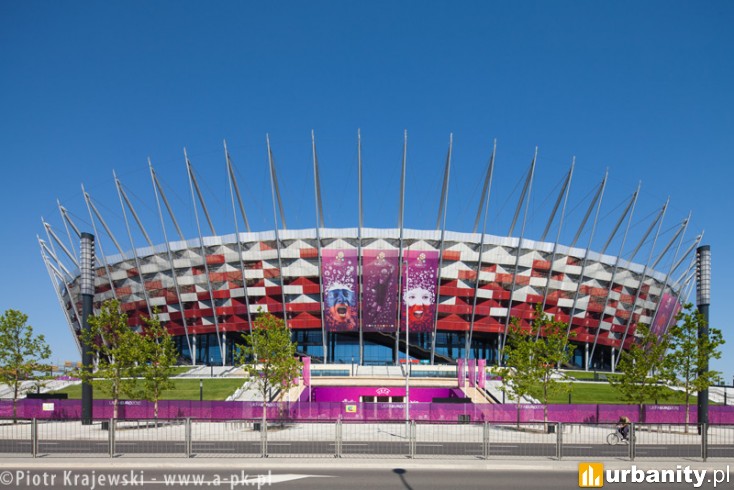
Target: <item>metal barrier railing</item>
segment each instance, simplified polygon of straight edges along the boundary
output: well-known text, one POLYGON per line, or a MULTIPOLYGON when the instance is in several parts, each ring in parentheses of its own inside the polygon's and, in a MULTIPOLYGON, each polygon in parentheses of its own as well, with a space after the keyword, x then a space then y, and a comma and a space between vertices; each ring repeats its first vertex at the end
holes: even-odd
POLYGON ((717 426, 709 426, 709 429, 706 433, 707 442, 705 446, 708 458, 726 458, 731 459, 731 448, 734 447, 734 426, 717 426))
POLYGON ((373 457, 494 459, 498 458, 603 459, 663 459, 668 458, 698 460, 734 458, 734 425, 631 424, 628 441, 622 440, 614 424, 542 423, 474 423, 442 424, 417 421, 402 422, 390 421, 365 423, 356 421, 308 422, 250 419, 222 421, 182 419, 96 421, 86 426, 78 420, 0 420, 0 453, 4 456, 87 456, 157 455, 191 457, 373 457))
POLYGON ((672 457, 678 459, 703 459, 704 455, 703 450, 704 439, 701 435, 706 432, 695 425, 671 424, 634 424, 634 432, 633 443, 635 459, 646 458, 659 458, 672 457))
POLYGON ((113 456, 117 454, 158 454, 170 456, 175 455, 186 455, 188 445, 186 430, 186 419, 154 419, 150 420, 137 420, 133 421, 119 420, 110 420, 107 425, 110 435, 110 439, 114 444, 110 446, 110 454, 113 456))
POLYGON ((290 421, 280 421, 267 424, 267 455, 275 457, 333 457, 337 454, 339 437, 338 430, 340 423, 294 423, 290 421))
POLYGON ((488 458, 517 457, 537 457, 554 458, 558 457, 558 423, 520 423, 489 424, 488 429, 489 445, 488 458))
POLYGON ((43 455, 66 457, 76 457, 81 454, 89 457, 100 456, 107 456, 109 452, 109 432, 101 430, 102 423, 98 422, 88 425, 84 425, 78 420, 53 421, 32 419, 33 432, 35 436, 31 443, 35 450, 34 456, 43 455))
POLYGON ((190 435, 188 439, 189 445, 188 455, 199 457, 262 457, 261 443, 262 439, 260 420, 230 420, 214 422, 210 421, 200 421, 187 419, 190 435))
POLYGON ((413 438, 415 449, 414 453, 415 457, 442 457, 461 458, 471 458, 475 459, 483 457, 484 452, 483 448, 485 424, 479 424, 419 424, 413 423, 415 434, 413 438))
POLYGON ((411 455, 411 427, 409 422, 385 421, 387 422, 371 422, 367 423, 347 422, 341 423, 339 457, 379 458, 400 456, 405 457, 411 455))
POLYGON ((0 452, 3 457, 21 455, 30 455, 34 453, 35 449, 32 445, 32 441, 37 440, 37 437, 33 434, 37 427, 32 420, 15 420, 10 419, 6 420, 0 420, 0 452))

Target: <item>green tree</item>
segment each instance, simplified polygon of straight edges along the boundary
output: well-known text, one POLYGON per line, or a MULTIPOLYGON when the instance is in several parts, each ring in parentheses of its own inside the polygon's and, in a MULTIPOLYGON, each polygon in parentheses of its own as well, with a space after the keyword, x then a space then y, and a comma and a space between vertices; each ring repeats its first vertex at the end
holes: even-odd
POLYGON ((511 318, 507 341, 504 348, 504 361, 503 366, 497 370, 503 381, 500 389, 507 394, 515 397, 517 406, 518 417, 517 421, 519 425, 520 402, 523 397, 530 395, 533 387, 537 381, 538 374, 534 368, 533 355, 535 336, 528 331, 521 328, 517 318, 511 318))
POLYGON ((684 309, 676 316, 676 324, 670 328, 670 349, 668 357, 673 373, 672 383, 684 391, 686 410, 685 420, 687 433, 690 416, 690 399, 694 393, 707 389, 717 382, 721 373, 707 368, 710 359, 719 359, 721 355, 720 346, 725 343, 720 329, 709 328, 708 337, 699 339, 698 334, 699 328, 703 328, 706 324, 705 317, 690 304, 684 305, 684 309))
POLYGON ((171 335, 161 323, 156 310, 152 317, 144 319, 145 327, 142 336, 142 343, 144 355, 144 361, 140 367, 141 375, 143 379, 142 392, 144 399, 154 402, 154 418, 158 418, 159 401, 163 391, 174 388, 174 384, 170 379, 173 374, 173 368, 177 361, 178 354, 171 335))
POLYGON ((510 385, 502 389, 513 391, 517 397, 518 411, 521 396, 537 394, 544 406, 544 423, 548 418, 547 404, 551 396, 559 391, 569 391, 571 384, 557 381, 557 367, 570 361, 573 352, 567 342, 567 324, 553 319, 543 312, 540 305, 536 305, 534 318, 529 328, 523 328, 517 318, 512 318, 507 343, 504 350, 505 358, 505 366, 501 371, 501 375, 510 385))
POLYGON ((6 384, 13 389, 13 418, 17 418, 17 400, 23 393, 22 382, 29 380, 38 380, 50 372, 51 366, 45 363, 51 356, 51 351, 42 334, 34 335, 32 326, 27 324, 28 316, 17 310, 9 309, 0 316, 0 383, 6 384))
POLYGON ((671 368, 669 360, 665 354, 670 344, 668 332, 658 335, 650 330, 646 324, 638 324, 635 341, 631 344, 629 349, 621 351, 617 368, 623 375, 610 378, 609 382, 621 395, 622 400, 642 406, 647 400, 663 400, 669 393, 667 386, 671 378, 671 368))
POLYGON ((301 364, 296 355, 296 344, 291 341, 291 334, 283 320, 276 317, 269 313, 260 313, 255 321, 251 333, 245 336, 245 345, 239 345, 237 361, 254 381, 263 401, 262 423, 264 428, 266 423, 266 406, 271 390, 275 388, 285 391, 294 386, 296 378, 301 374, 301 364))
POLYGON ((90 327, 88 331, 82 331, 82 340, 91 350, 96 359, 96 370, 92 372, 82 368, 80 375, 83 381, 88 382, 95 378, 102 378, 108 380, 107 384, 100 385, 102 391, 109 395, 113 402, 113 419, 118 417, 119 400, 123 397, 137 398, 135 379, 146 359, 146 353, 142 336, 129 327, 127 315, 120 310, 120 303, 116 300, 108 300, 102 306, 99 314, 89 317, 89 323, 90 327))

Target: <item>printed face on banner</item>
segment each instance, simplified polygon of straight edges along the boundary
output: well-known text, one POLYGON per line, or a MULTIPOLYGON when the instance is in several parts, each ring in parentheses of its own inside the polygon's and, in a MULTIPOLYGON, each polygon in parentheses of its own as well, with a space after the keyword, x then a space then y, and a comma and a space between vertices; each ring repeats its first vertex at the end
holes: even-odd
POLYGON ((403 300, 401 310, 402 328, 405 328, 407 313, 408 327, 411 332, 429 332, 433 330, 435 312, 437 271, 438 263, 438 251, 419 252, 409 251, 405 255, 405 273, 403 285, 403 300))
POLYGON ((324 320, 328 331, 358 331, 357 284, 357 250, 323 250, 322 255, 322 273, 324 292, 324 320))
POLYGON ((363 250, 363 284, 364 288, 362 312, 363 316, 363 332, 392 332, 396 331, 398 278, 398 250, 363 250))
POLYGON ((407 306, 408 310, 409 319, 411 323, 416 324, 423 321, 424 315, 430 308, 433 303, 433 293, 422 287, 415 287, 405 292, 404 297, 404 302, 407 306))

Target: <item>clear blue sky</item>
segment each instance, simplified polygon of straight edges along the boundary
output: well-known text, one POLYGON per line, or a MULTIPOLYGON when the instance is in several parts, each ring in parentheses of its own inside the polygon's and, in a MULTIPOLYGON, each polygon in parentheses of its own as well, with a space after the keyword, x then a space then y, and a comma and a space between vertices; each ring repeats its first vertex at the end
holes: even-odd
MULTIPOLYGON (((578 222, 593 188, 609 168, 609 184, 601 214, 609 227, 640 180, 643 190, 633 227, 639 237, 651 213, 671 195, 664 236, 691 211, 693 218, 685 243, 702 230, 713 254, 712 325, 723 330, 728 341, 722 360, 713 363, 730 381, 734 371, 734 340, 727 308, 734 294, 732 203, 734 119, 734 3, 727 1, 381 2, 324 1, 302 2, 70 2, 6 0, 0 3, 0 151, 4 184, 0 199, 3 227, 0 309, 16 308, 30 315, 30 323, 50 340, 56 360, 76 359, 75 349, 39 254, 36 235, 42 233, 41 216, 60 228, 56 199, 69 208, 80 225, 90 228, 79 185, 83 182, 125 246, 128 242, 112 178, 115 169, 155 240, 160 238, 147 165, 150 156, 189 237, 196 234, 183 160, 183 147, 188 150, 220 234, 232 232, 221 141, 226 139, 235 162, 253 230, 273 228, 266 168, 265 135, 269 132, 284 193, 289 229, 315 226, 309 132, 315 130, 323 181, 326 226, 356 226, 356 132, 361 129, 364 147, 366 227, 395 227, 403 130, 409 133, 406 227, 435 227, 441 174, 450 132, 455 136, 448 213, 449 229, 470 232, 477 204, 480 179, 495 137, 499 144, 488 232, 506 234, 525 170, 538 146, 538 170, 527 237, 539 236, 562 175, 576 156, 570 223, 578 222)), ((606 235, 600 230, 593 246, 598 249, 606 235)))

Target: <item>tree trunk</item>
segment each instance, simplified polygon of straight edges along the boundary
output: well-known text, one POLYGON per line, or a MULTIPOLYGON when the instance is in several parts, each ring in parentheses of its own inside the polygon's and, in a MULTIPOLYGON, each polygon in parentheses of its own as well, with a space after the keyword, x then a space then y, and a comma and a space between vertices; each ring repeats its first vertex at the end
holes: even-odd
POLYGON ((14 385, 13 407, 13 424, 17 423, 17 404, 19 387, 18 386, 18 381, 16 378, 14 385))
POLYGON ((547 434, 548 428, 548 384, 547 386, 548 380, 546 380, 543 387, 543 400, 544 408, 543 406, 544 416, 544 427, 547 434))
POLYGON ((520 416, 521 412, 520 405, 520 399, 518 396, 517 400, 518 400, 516 405, 517 419, 517 427, 519 430, 520 426, 520 416))
POLYGON ((267 418, 267 404, 268 400, 267 393, 268 395, 268 390, 267 388, 263 390, 263 408, 262 417, 263 423, 265 423, 267 418))

